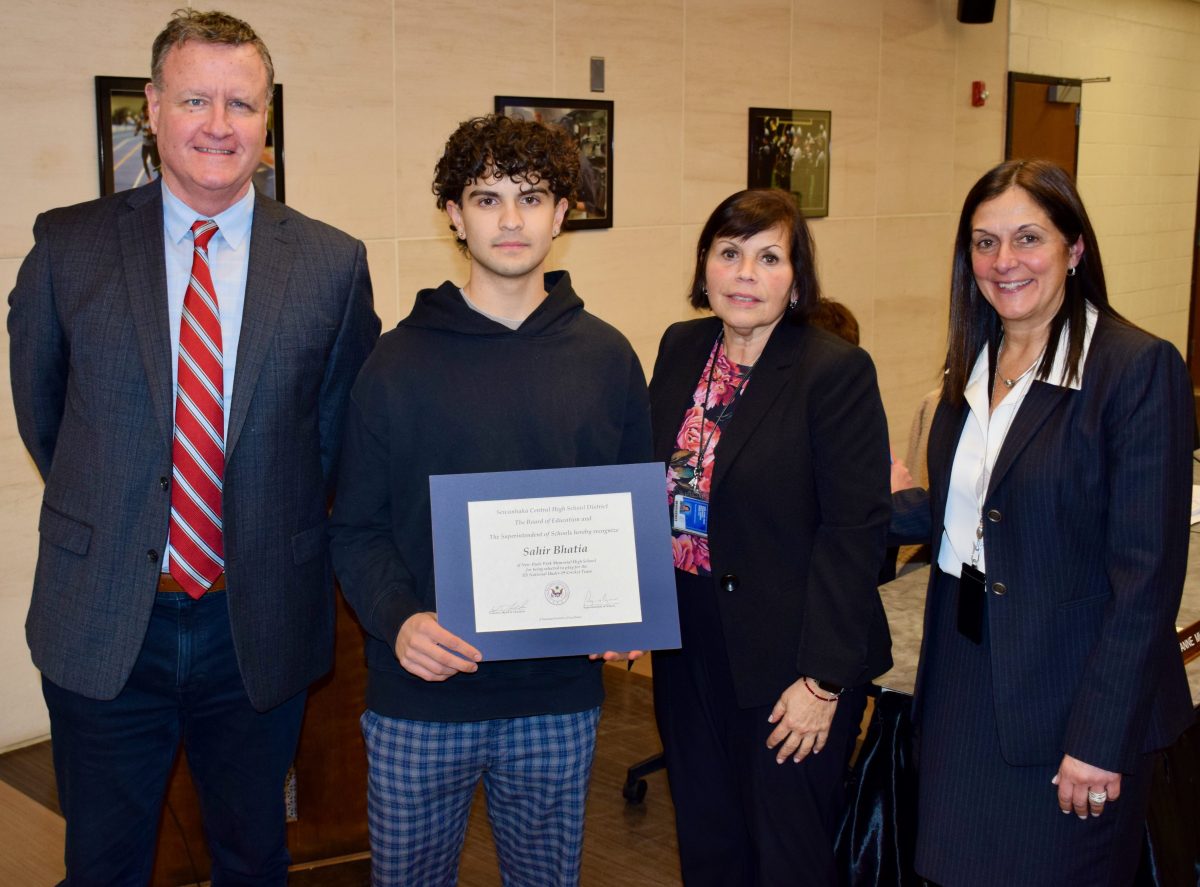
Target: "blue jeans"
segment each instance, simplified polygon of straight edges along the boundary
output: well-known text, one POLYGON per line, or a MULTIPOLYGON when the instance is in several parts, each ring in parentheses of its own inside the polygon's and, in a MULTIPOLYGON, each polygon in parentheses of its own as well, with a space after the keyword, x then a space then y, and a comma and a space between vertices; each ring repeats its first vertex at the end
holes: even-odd
POLYGON ((305 692, 266 712, 256 712, 246 695, 233 647, 225 592, 210 592, 196 602, 183 593, 160 593, 156 598, 144 644, 126 686, 114 700, 96 700, 68 691, 43 678, 43 692, 50 713, 53 754, 60 804, 66 820, 66 885, 127 885, 141 887, 150 881, 164 790, 181 739, 201 805, 204 829, 213 863, 211 879, 214 886, 285 884, 290 857, 287 851, 283 792, 285 776, 294 756, 306 697, 305 692))

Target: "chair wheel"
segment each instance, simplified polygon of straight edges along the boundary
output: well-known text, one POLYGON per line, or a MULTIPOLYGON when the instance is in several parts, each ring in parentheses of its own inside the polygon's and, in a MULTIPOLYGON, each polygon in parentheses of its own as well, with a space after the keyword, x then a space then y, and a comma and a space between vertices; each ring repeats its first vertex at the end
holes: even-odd
POLYGON ((622 793, 626 801, 631 805, 640 805, 646 796, 648 786, 645 779, 637 779, 639 780, 626 782, 622 789, 622 793))

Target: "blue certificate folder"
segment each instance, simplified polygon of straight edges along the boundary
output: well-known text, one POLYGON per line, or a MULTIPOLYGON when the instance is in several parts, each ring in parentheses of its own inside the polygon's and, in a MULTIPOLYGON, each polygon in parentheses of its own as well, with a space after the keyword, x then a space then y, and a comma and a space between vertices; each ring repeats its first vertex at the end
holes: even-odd
POLYGON ((437 614, 440 624, 482 651, 485 661, 549 657, 619 651, 679 648, 680 639, 669 521, 665 492, 665 468, 661 462, 625 465, 430 476, 430 485, 437 614), (481 632, 476 632, 468 502, 617 493, 631 493, 635 549, 642 618, 640 622, 481 632))

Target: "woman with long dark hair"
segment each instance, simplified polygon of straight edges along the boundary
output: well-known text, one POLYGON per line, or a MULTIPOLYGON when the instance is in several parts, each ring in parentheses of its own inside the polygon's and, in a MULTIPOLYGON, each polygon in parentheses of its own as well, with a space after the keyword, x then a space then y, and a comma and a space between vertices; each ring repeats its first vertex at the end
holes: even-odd
POLYGON ((965 200, 956 234, 945 381, 928 440, 929 489, 898 492, 893 526, 903 540, 932 542, 934 555, 914 707, 919 778, 917 871, 940 885, 1128 885, 1137 867, 1155 750, 1170 744, 1191 720, 1190 698, 1173 628, 1186 568, 1194 420, 1189 376, 1177 349, 1124 321, 1109 304, 1099 246, 1074 184, 1063 170, 1045 161, 1004 162, 980 178, 965 200))

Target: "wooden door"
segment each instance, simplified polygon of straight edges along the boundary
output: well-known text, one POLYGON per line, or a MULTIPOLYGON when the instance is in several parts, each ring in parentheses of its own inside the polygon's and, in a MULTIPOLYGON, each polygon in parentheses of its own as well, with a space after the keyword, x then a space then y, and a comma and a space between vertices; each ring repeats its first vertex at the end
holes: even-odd
POLYGON ((1047 159, 1059 165, 1074 178, 1077 170, 1079 105, 1075 102, 1050 101, 1050 89, 1057 86, 1080 87, 1081 81, 1010 72, 1009 81, 1006 150, 1006 159, 1027 158, 1047 159))
MULTIPOLYGON (((1200 310, 1198 310, 1197 301, 1200 296, 1200 182, 1198 182, 1197 211, 1193 241, 1193 273, 1190 304, 1190 333, 1188 347, 1188 363, 1190 368, 1197 405, 1197 412, 1200 416, 1200 310)), ((1200 446, 1200 431, 1198 431, 1197 442, 1200 446)))

